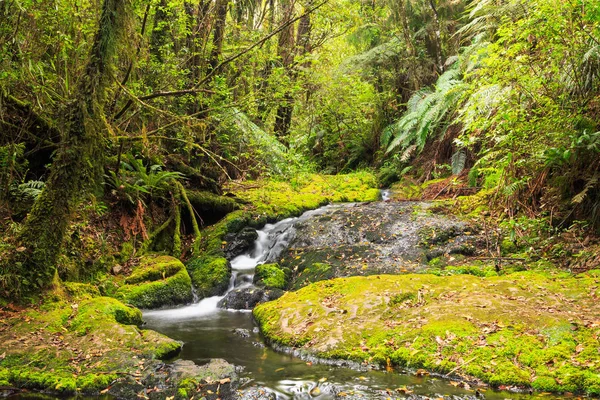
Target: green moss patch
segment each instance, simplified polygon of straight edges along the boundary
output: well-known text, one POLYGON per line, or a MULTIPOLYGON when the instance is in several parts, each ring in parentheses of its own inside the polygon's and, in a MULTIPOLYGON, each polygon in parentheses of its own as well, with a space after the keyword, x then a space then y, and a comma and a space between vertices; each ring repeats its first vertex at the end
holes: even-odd
POLYGON ((222 294, 227 290, 231 276, 231 266, 228 260, 223 257, 205 256, 193 259, 186 265, 197 293, 201 297, 209 297, 222 294))
POLYGON ((130 276, 125 279, 125 285, 121 286, 115 293, 115 297, 137 307, 149 309, 170 305, 183 304, 192 301, 192 282, 184 265, 178 260, 172 257, 164 256, 148 257, 143 259, 138 267, 134 269, 130 276))
POLYGON ((323 357, 339 358, 416 368, 480 379, 493 385, 516 385, 544 391, 599 394, 598 378, 600 373, 600 311, 597 306, 598 279, 592 273, 575 277, 529 272, 521 272, 504 276, 480 277, 469 275, 442 277, 424 274, 420 275, 355 277, 319 282, 255 308, 254 314, 266 339, 285 345, 299 347, 323 357))
POLYGON ((254 282, 259 286, 263 286, 267 288, 284 289, 287 287, 288 282, 288 278, 285 272, 280 268, 278 264, 264 264, 256 266, 254 278, 254 282))

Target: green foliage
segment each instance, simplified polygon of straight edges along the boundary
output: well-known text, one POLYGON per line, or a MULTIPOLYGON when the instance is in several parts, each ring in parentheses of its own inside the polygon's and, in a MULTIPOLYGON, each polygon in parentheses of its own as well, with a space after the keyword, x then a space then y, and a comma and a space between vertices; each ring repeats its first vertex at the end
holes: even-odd
POLYGON ((407 111, 401 119, 386 128, 382 136, 382 145, 390 152, 399 150, 403 151, 402 159, 407 160, 422 151, 430 137, 436 133, 443 135, 447 127, 444 123, 446 115, 455 111, 466 87, 462 80, 462 73, 457 62, 439 77, 435 86, 435 90, 423 89, 414 94, 407 103, 407 111))
POLYGON ((128 202, 134 206, 139 201, 143 201, 148 199, 165 197, 173 182, 183 179, 185 177, 180 172, 172 171, 165 171, 161 165, 154 164, 146 167, 143 160, 137 158, 131 154, 127 154, 124 161, 121 162, 120 170, 117 172, 111 170, 106 178, 107 184, 112 188, 112 192, 119 200, 128 202))

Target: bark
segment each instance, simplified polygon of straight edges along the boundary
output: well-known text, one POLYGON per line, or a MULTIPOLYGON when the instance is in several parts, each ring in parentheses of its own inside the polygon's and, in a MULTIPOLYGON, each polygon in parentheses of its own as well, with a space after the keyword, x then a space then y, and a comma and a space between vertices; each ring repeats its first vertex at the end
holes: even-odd
POLYGON ((222 52, 226 22, 229 0, 217 0, 215 7, 215 21, 213 31, 213 47, 212 47, 209 65, 210 67, 209 74, 217 68, 222 52))
POLYGON ((99 122, 103 117, 103 107, 106 102, 106 88, 110 80, 113 57, 128 20, 128 0, 104 0, 99 28, 95 36, 88 64, 76 92, 75 100, 70 106, 66 130, 52 166, 49 178, 25 223, 19 239, 24 251, 16 256, 21 267, 19 272, 27 289, 49 286, 56 271, 56 262, 61 250, 66 230, 77 205, 83 194, 89 191, 92 186, 98 183, 103 164, 104 133, 99 122))
MULTIPOLYGON (((292 82, 297 79, 298 72, 293 64, 295 56, 301 56, 307 54, 312 50, 310 38, 311 30, 311 19, 309 13, 305 13, 299 20, 296 38, 293 37, 293 29, 291 32, 291 39, 288 37, 280 37, 280 54, 284 66, 288 70, 288 74, 292 82)), ((291 126, 292 118, 293 114, 294 100, 293 96, 289 92, 284 95, 283 103, 278 108, 275 120, 274 131, 280 142, 287 146, 288 144, 288 137, 291 126)), ((291 18, 292 14, 288 16, 291 18)))
POLYGON ((441 31, 441 26, 438 12, 436 6, 436 0, 429 0, 429 4, 433 14, 434 24, 435 48, 435 55, 438 71, 439 73, 443 73, 444 69, 443 56, 442 52, 441 31))

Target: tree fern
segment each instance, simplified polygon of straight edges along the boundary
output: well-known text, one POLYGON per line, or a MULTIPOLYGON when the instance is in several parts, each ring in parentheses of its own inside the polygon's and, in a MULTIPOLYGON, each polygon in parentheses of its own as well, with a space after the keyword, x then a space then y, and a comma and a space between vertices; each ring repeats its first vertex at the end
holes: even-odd
POLYGON ((450 112, 455 110, 464 91, 465 87, 461 79, 462 75, 458 61, 452 67, 439 77, 434 89, 427 88, 416 92, 407 103, 407 111, 398 121, 385 129, 382 136, 382 145, 387 148, 388 153, 399 149, 406 150, 412 145, 416 145, 416 151, 421 152, 431 135, 442 128, 444 119, 450 112))

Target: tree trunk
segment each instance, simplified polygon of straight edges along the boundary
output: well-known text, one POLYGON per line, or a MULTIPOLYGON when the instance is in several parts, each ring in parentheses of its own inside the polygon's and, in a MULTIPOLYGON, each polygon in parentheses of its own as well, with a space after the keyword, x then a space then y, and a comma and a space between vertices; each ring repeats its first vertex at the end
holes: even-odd
MULTIPOLYGON (((287 138, 291 124, 293 105, 293 98, 290 92, 286 92, 283 99, 283 103, 278 106, 274 126, 274 133, 281 143, 287 146, 288 142, 287 138)), ((293 81, 293 75, 291 69, 294 58, 295 43, 294 30, 292 23, 280 32, 278 40, 278 47, 277 52, 282 64, 288 75, 291 81, 293 81)), ((294 8, 294 0, 283 0, 281 3, 282 19, 281 24, 285 24, 293 18, 294 8)))
MULTIPOLYGON (((283 45, 285 48, 280 54, 291 81, 294 82, 297 78, 298 73, 293 64, 296 55, 301 56, 312 52, 310 37, 311 31, 311 19, 310 14, 306 14, 300 19, 295 40, 293 36, 293 27, 291 33, 291 39, 287 38, 280 39, 280 49, 283 45), (288 55, 287 49, 291 49, 288 55)), ((288 138, 292 120, 294 101, 292 94, 288 92, 284 95, 283 103, 279 106, 275 120, 274 131, 280 142, 287 146, 289 141, 288 138)), ((287 17, 292 18, 293 12, 287 17)))
POLYGON ((103 164, 104 135, 101 123, 104 105, 106 101, 106 88, 110 80, 113 57, 120 41, 118 38, 123 37, 129 14, 128 0, 104 0, 100 22, 94 41, 85 74, 77 89, 75 100, 70 106, 66 129, 59 149, 53 162, 49 178, 25 223, 19 239, 24 251, 18 253, 17 259, 21 269, 17 273, 24 278, 22 282, 26 290, 43 287, 49 285, 56 271, 56 262, 61 250, 65 233, 76 206, 83 194, 98 183, 103 164))
POLYGON ((213 47, 211 53, 209 65, 210 67, 208 73, 210 73, 217 67, 222 51, 226 22, 229 0, 216 0, 215 11, 216 14, 213 32, 213 47))

